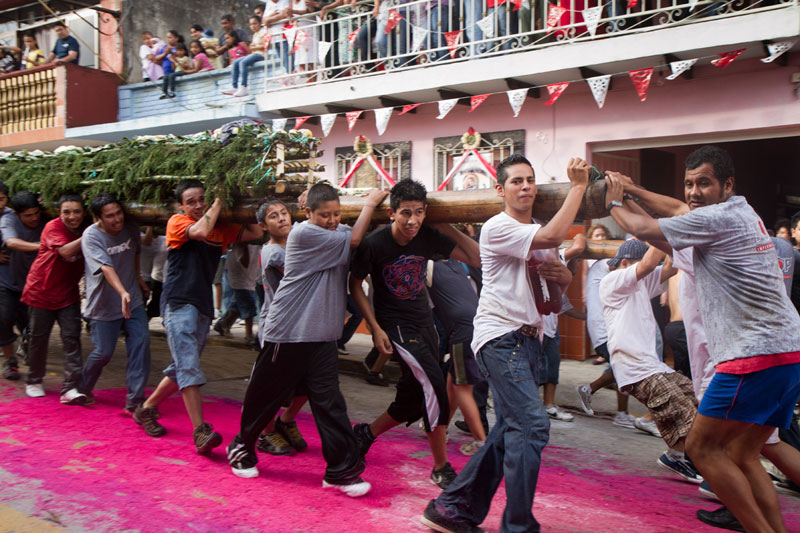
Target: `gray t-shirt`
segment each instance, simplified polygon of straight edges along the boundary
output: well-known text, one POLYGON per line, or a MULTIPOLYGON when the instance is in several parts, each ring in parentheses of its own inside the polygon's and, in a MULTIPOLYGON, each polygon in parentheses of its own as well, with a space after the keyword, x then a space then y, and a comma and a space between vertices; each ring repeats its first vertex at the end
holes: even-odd
MULTIPOLYGON (((9 256, 9 263, 0 267, 0 286, 17 292, 22 292, 29 271, 37 255, 38 251, 24 252, 7 249, 9 256)), ((0 233, 4 244, 8 239, 15 238, 34 243, 39 242, 45 222, 41 220, 35 228, 26 227, 13 211, 7 210, 0 219, 0 233)))
POLYGON ((259 245, 249 245, 242 243, 235 243, 228 255, 226 266, 228 277, 228 282, 231 288, 235 290, 242 290, 255 291, 256 280, 258 276, 259 252, 259 245))
POLYGON ((264 298, 260 312, 258 326, 260 344, 264 345, 263 335, 266 328, 267 316, 273 298, 282 278, 285 259, 285 248, 275 243, 264 245, 261 250, 259 260, 262 283, 264 291, 264 298))
POLYGON ((699 305, 709 342, 709 351, 715 365, 727 361, 755 356, 798 351, 800 347, 800 318, 788 298, 774 245, 770 239, 760 218, 742 196, 733 196, 724 202, 696 209, 684 215, 659 220, 659 226, 672 247, 678 250, 694 246, 694 265, 699 305))
POLYGON ((349 226, 340 225, 334 232, 307 222, 295 224, 289 235, 286 248, 284 276, 276 292, 268 313, 264 341, 276 343, 320 342, 335 341, 340 337, 346 309, 346 281, 349 268, 351 234, 349 226))
POLYGON ((94 320, 109 321, 123 319, 120 296, 106 280, 102 272, 102 267, 106 265, 113 267, 122 284, 131 296, 130 310, 132 311, 143 304, 142 294, 138 284, 136 272, 136 255, 140 253, 140 230, 135 224, 126 223, 117 235, 111 235, 101 230, 95 223, 84 230, 81 247, 86 264, 85 272, 86 288, 86 309, 83 315, 94 320))
POLYGON ((775 246, 779 264, 785 285, 787 294, 791 297, 794 271, 796 267, 795 262, 795 250, 789 241, 783 238, 777 237, 772 237, 771 239, 775 246))

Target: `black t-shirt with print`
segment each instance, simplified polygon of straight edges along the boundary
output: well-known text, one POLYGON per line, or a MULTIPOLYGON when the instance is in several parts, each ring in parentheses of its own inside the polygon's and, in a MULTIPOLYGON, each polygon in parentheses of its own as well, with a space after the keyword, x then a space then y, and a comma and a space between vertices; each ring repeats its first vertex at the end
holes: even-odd
POLYGON ((365 237, 355 252, 351 264, 351 272, 356 278, 363 279, 368 275, 372 277, 374 293, 374 303, 376 318, 383 329, 398 325, 428 325, 432 323, 432 316, 425 287, 426 269, 428 258, 437 253, 447 257, 455 247, 455 242, 438 231, 426 225, 422 226, 417 236, 404 246, 398 245, 392 237, 391 224, 375 230, 365 237))

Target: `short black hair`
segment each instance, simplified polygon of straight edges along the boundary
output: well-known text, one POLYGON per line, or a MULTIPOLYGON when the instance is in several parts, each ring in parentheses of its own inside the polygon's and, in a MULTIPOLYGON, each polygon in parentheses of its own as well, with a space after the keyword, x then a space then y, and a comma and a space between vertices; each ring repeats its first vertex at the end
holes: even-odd
POLYGON ((37 197, 33 192, 23 190, 16 193, 11 197, 10 201, 14 211, 18 214, 32 208, 41 208, 37 197))
POLYGON ((234 21, 233 16, 230 14, 225 14, 221 16, 221 20, 232 22, 234 21))
POLYGON ((115 203, 122 207, 120 203, 115 196, 109 193, 100 193, 93 198, 90 205, 90 209, 92 213, 96 218, 100 218, 102 213, 103 207, 115 203))
POLYGON ((72 193, 62 194, 57 203, 59 210, 64 202, 76 202, 80 204, 82 209, 85 211, 85 204, 83 199, 81 195, 72 193))
POLYGON ((54 27, 62 27, 67 28, 67 26, 63 20, 58 20, 54 23, 54 27))
POLYGON ((685 160, 685 170, 693 170, 706 163, 712 164, 716 180, 722 185, 730 178, 735 178, 735 174, 733 161, 728 151, 713 145, 705 145, 691 153, 685 160))
POLYGON ((150 31, 143 31, 142 30, 141 35, 148 35, 153 36, 153 33, 150 31))
POLYGON ((791 229, 796 229, 798 228, 798 224, 800 224, 800 211, 798 211, 792 216, 791 221, 791 229))
POLYGON ((186 52, 188 55, 188 49, 184 42, 180 42, 175 46, 175 50, 182 50, 186 52))
POLYGON ((331 201, 339 201, 339 196, 335 188, 326 182, 319 182, 310 187, 306 202, 306 203, 312 212, 318 209, 321 205, 323 203, 331 201))
POLYGON ((499 184, 504 186, 507 179, 507 168, 515 165, 522 164, 528 165, 533 171, 533 167, 529 160, 519 153, 514 153, 502 160, 496 167, 496 179, 499 184))
POLYGON ((0 193, 2 193, 6 195, 7 196, 9 196, 9 189, 1 180, 0 182, 0 193))
POLYGON ((191 188, 201 188, 205 190, 203 182, 197 179, 190 178, 180 181, 176 187, 175 192, 176 197, 179 203, 183 203, 183 199, 182 196, 185 191, 191 188))
POLYGON ((201 25, 197 24, 194 24, 189 28, 196 31, 203 32, 204 30, 204 29, 201 25))
POLYGON ((250 17, 249 20, 255 20, 260 23, 262 22, 262 18, 256 15, 254 15, 250 17))
POLYGON ((427 190, 423 184, 410 178, 406 178, 397 182, 390 191, 390 205, 391 209, 396 211, 402 202, 409 201, 417 201, 422 202, 425 206, 427 203, 427 190))
POLYGON ((268 199, 261 203, 258 208, 255 217, 257 223, 263 223, 265 219, 270 207, 274 205, 281 205, 287 207, 285 203, 278 199, 268 199))
POLYGON ((789 219, 787 218, 778 218, 775 223, 774 228, 776 234, 781 228, 783 228, 791 229, 791 223, 789 219))
POLYGON ((234 30, 232 30, 225 33, 225 36, 231 36, 233 39, 233 46, 234 46, 238 45, 241 41, 239 37, 238 32, 234 30))

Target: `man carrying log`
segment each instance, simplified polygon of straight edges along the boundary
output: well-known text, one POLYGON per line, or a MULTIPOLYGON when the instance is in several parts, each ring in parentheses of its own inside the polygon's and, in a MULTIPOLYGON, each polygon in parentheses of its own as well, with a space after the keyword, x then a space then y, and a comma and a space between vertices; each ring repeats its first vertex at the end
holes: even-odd
POLYGON ((164 319, 168 342, 173 362, 164 372, 165 376, 152 394, 134 413, 134 419, 151 437, 163 436, 167 431, 157 420, 157 406, 179 389, 194 429, 193 438, 198 453, 207 454, 222 443, 222 438, 203 417, 202 402, 198 387, 207 383, 198 362, 207 338, 213 315, 212 288, 214 275, 223 249, 232 242, 253 240, 262 236, 263 231, 258 224, 241 225, 217 223, 223 204, 218 196, 210 208, 206 209, 204 184, 197 179, 186 179, 177 184, 176 195, 182 212, 172 216, 167 223, 168 270, 162 298, 165 304, 164 319))

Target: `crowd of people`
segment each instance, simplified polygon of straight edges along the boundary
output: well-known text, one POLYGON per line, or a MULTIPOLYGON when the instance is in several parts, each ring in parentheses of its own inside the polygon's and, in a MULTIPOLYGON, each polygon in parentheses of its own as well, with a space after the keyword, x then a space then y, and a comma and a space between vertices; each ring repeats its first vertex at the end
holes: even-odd
MULTIPOLYGON (((204 417, 200 387, 207 382, 199 362, 216 314, 213 292, 223 252, 230 248, 223 271, 231 291, 228 306, 212 329, 226 335, 232 322, 241 317, 258 352, 243 401, 240 430, 225 448, 233 475, 257 478, 258 452, 283 456, 308 449, 294 418, 307 402, 314 415, 326 464, 323 486, 358 498, 372 488, 362 476, 370 449, 393 427, 420 421, 431 451, 431 481, 444 491, 425 508, 421 521, 437 531, 478 531, 501 480, 505 479, 507 499, 502 531, 539 531, 532 509, 543 450, 549 440, 550 420, 572 421, 554 402, 559 362, 557 316, 573 311, 565 292, 576 277, 571 270, 587 243, 582 236, 559 252, 575 219, 589 180, 590 166, 580 158, 571 159, 566 172, 572 185, 557 213, 547 222, 532 219, 537 187, 531 162, 516 153, 498 164, 496 189, 506 208, 483 225, 477 238, 449 224, 426 224, 427 197, 424 185, 404 178, 389 191, 370 191, 353 227, 341 224, 338 192, 326 182, 317 183, 297 199, 308 220, 293 225, 286 205, 276 199, 262 202, 251 224, 221 222, 222 201, 217 197, 208 207, 203 182, 183 179, 174 190, 180 211, 169 219, 163 237, 127 221, 121 201, 104 192, 90 200, 91 224, 81 195, 62 195, 57 217, 45 223, 36 194, 18 190, 9 201, 7 188, 0 183, 0 228, 4 249, 0 257, 0 331, 4 379, 21 379, 19 357, 28 365, 25 391, 29 397, 42 397, 49 338, 56 321, 62 338, 64 374, 59 401, 67 405, 89 405, 98 380, 123 332, 127 351, 125 410, 149 437, 164 436, 158 405, 179 391, 186 408, 197 453, 210 454, 224 439, 204 417), (347 308, 368 326, 376 352, 366 364, 373 373, 391 357, 402 369, 394 400, 375 421, 352 425, 338 383, 338 358, 354 328, 345 321, 347 308), (161 315, 172 360, 154 391, 145 391, 150 372, 149 318, 161 315), (459 474, 448 461, 446 430, 457 407, 473 440, 460 449, 471 458, 459 474), (387 199, 391 223, 369 231, 373 214, 387 199), (84 362, 79 338, 83 319, 89 322, 92 349, 84 362), (485 412, 487 388, 491 388, 497 422, 489 429, 485 412), (81 303, 80 279, 84 278, 85 302, 81 303)), ((651 193, 621 174, 607 171, 607 208, 616 223, 631 236, 610 259, 594 261, 587 270, 585 316, 595 352, 609 365, 596 381, 576 389, 582 410, 592 415, 592 396, 600 387, 615 386, 620 398, 615 424, 643 429, 661 437, 667 446, 657 464, 720 499, 726 507, 697 513, 708 524, 747 531, 785 531, 775 490, 758 459, 763 454, 792 481, 800 482, 800 452, 780 437, 790 425, 800 392, 800 318, 791 298, 799 252, 790 239, 800 237, 800 212, 771 239, 761 219, 735 190, 733 163, 727 151, 706 145, 686 158, 685 201, 651 193), (661 340, 652 305, 666 292, 675 333, 661 340), (646 405, 649 415, 636 420, 627 413, 628 395, 646 405), (673 346, 675 369, 663 361, 662 344, 673 346)), ((596 225, 588 231, 589 241, 610 237, 608 228, 596 225)))
POLYGON ((0 46, 0 74, 4 74, 32 68, 47 64, 53 64, 78 63, 80 56, 80 45, 77 39, 71 35, 69 29, 64 22, 58 21, 53 24, 53 29, 57 39, 53 48, 48 54, 41 50, 34 34, 29 32, 22 35, 22 46, 0 46))

